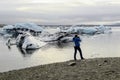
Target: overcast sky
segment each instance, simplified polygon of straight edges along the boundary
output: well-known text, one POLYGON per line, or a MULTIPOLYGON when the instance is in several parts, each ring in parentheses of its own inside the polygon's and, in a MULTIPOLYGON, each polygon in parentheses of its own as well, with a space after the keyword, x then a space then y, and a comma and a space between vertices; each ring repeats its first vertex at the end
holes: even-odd
POLYGON ((0 23, 11 24, 13 24, 21 22, 32 22, 40 24, 103 24, 116 23, 120 22, 120 0, 0 0, 0 23))

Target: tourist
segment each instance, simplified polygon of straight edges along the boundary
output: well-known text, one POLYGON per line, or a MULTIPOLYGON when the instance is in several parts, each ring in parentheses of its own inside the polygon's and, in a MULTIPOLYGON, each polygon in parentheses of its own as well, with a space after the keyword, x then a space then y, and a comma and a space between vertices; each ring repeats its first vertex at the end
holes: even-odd
POLYGON ((74 45, 75 43, 74 50, 75 50, 74 55, 74 60, 78 60, 76 59, 77 49, 79 51, 81 59, 84 59, 82 53, 82 49, 81 51, 80 44, 81 40, 79 36, 77 35, 75 35, 73 39, 74 45))

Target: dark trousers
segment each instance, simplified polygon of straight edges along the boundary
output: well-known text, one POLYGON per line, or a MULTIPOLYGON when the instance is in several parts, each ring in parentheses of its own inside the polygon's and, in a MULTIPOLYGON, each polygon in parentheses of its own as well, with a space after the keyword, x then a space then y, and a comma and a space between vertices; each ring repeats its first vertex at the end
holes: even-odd
POLYGON ((74 49, 75 50, 74 55, 74 60, 78 60, 76 59, 77 49, 79 51, 81 59, 84 59, 82 55, 82 52, 80 47, 79 46, 75 46, 74 49))

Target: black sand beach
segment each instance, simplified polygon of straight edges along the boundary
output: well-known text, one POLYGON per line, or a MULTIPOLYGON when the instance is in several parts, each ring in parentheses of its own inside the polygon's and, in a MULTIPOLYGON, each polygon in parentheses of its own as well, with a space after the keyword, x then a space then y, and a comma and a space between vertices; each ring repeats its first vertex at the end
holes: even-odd
POLYGON ((79 60, 72 64, 74 65, 71 65, 71 62, 75 62, 71 60, 71 61, 64 62, 51 64, 43 65, 38 66, 24 69, 19 70, 15 70, 7 72, 0 73, 0 80, 120 80, 120 58, 94 58, 96 59, 91 59, 79 60))

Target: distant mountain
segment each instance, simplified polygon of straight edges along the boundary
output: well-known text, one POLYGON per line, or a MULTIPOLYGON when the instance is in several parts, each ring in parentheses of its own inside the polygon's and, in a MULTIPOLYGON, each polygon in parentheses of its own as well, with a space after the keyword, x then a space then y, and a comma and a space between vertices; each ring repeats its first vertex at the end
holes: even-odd
POLYGON ((116 26, 120 26, 120 23, 119 22, 117 23, 110 24, 116 26))
POLYGON ((120 25, 120 23, 116 23, 113 25, 120 25))

